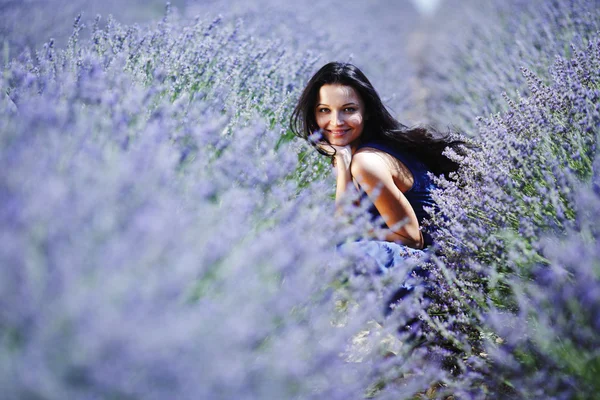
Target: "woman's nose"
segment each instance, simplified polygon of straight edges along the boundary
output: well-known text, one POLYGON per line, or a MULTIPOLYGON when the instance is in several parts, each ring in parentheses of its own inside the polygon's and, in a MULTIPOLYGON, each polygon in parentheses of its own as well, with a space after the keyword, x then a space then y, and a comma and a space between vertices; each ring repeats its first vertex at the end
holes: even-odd
POLYGON ((344 122, 342 118, 341 114, 338 113, 334 113, 333 116, 332 121, 334 125, 343 125, 344 122))

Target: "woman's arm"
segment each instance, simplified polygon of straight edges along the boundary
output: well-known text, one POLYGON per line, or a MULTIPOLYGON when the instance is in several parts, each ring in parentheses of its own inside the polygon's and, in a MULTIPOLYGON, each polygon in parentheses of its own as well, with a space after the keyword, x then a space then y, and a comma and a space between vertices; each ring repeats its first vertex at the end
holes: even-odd
MULTIPOLYGON (((385 234, 385 240, 398 242, 414 248, 423 248, 424 243, 416 215, 411 205, 396 184, 389 165, 383 157, 375 152, 357 152, 352 159, 351 170, 351 176, 355 178, 374 204, 387 226, 385 234)), ((403 182, 405 187, 410 187, 413 182, 403 182)))
POLYGON ((336 173, 336 208, 343 204, 344 199, 348 194, 348 190, 351 186, 352 181, 352 177, 350 169, 352 158, 351 147, 349 146, 333 146, 336 151, 334 158, 336 173))

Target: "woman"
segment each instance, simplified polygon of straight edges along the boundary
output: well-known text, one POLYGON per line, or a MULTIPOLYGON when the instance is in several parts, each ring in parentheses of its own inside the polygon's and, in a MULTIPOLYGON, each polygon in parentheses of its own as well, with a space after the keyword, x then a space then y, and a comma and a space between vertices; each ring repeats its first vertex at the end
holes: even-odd
POLYGON ((414 249, 422 249, 432 244, 431 236, 422 230, 422 220, 428 216, 426 209, 436 207, 431 195, 434 185, 428 173, 447 175, 457 170, 458 165, 441 153, 448 147, 455 148, 465 142, 444 137, 434 137, 431 132, 423 128, 410 129, 395 120, 382 103, 381 99, 365 75, 353 64, 333 62, 325 65, 311 78, 303 92, 292 115, 291 128, 294 133, 312 143, 320 153, 331 156, 337 172, 336 185, 336 204, 340 204, 347 195, 353 184, 365 192, 374 205, 373 213, 383 218, 385 241, 398 243, 414 249), (319 140, 311 140, 318 131, 321 135, 319 140))

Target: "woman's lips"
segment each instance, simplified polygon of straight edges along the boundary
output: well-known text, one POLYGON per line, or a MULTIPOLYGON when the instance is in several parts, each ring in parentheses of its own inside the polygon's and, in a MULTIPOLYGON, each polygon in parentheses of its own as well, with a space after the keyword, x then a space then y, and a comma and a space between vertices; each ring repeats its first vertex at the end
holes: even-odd
POLYGON ((344 130, 329 130, 330 134, 334 136, 341 136, 348 132, 351 129, 346 129, 344 130))

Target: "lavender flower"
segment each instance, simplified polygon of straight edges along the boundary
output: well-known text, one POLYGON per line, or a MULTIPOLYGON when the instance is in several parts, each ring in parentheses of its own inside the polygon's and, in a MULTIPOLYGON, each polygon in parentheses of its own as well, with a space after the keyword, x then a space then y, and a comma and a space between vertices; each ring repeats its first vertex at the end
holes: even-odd
MULTIPOLYGON (((259 0, 230 4, 226 11, 218 3, 174 2, 157 22, 142 21, 133 6, 114 17, 93 17, 94 11, 53 30, 34 21, 26 27, 22 18, 43 8, 4 8, 5 65, 0 80, 4 96, 0 101, 0 281, 0 387, 7 398, 209 398, 213 399, 316 398, 584 398, 599 390, 596 382, 598 314, 598 229, 593 221, 599 211, 597 146, 600 55, 597 8, 591 2, 463 3, 468 20, 446 21, 443 13, 418 21, 412 8, 403 4, 286 4, 259 0), (426 253, 352 242, 372 227, 362 208, 352 207, 347 220, 333 219, 331 167, 305 143, 293 141, 286 124, 294 101, 313 70, 326 59, 352 60, 361 65, 401 120, 452 123, 470 133, 476 148, 447 154, 463 165, 456 175, 437 179, 439 211, 431 210, 437 247, 426 253), (453 38, 453 47, 432 40, 441 36, 453 38), (35 44, 40 36, 47 43, 26 49, 20 40, 35 44)), ((75 16, 88 2, 73 3, 73 10, 54 0, 43 5, 75 16)))

